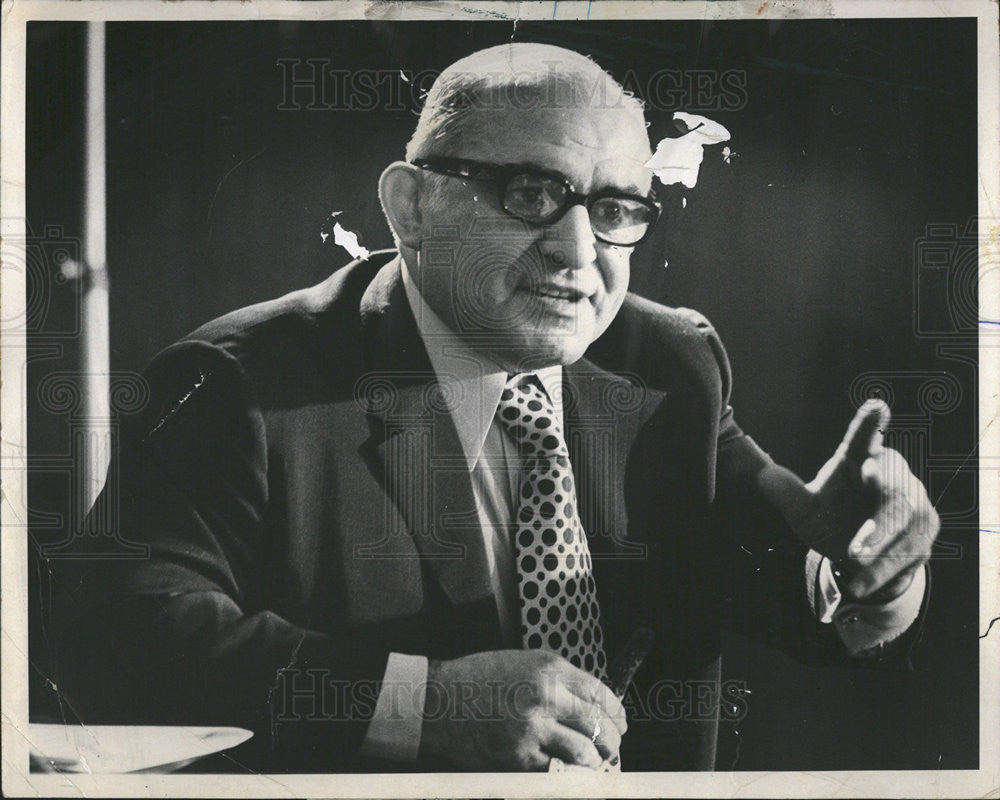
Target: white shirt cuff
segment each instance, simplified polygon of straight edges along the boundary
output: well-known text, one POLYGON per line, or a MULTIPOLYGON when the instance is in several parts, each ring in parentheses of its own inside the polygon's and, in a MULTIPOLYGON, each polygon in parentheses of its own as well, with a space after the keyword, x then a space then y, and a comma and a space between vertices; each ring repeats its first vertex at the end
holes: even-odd
POLYGON ((376 706, 360 751, 363 757, 410 762, 416 761, 420 744, 428 669, 428 661, 426 657, 391 652, 389 656, 376 706))
POLYGON ((833 575, 832 562, 815 551, 809 551, 806 560, 806 576, 807 594, 814 613, 822 623, 833 624, 844 644, 852 656, 859 656, 902 635, 918 618, 926 587, 926 568, 918 569, 909 587, 897 598, 882 604, 855 602, 845 602, 833 575))
POLYGON ((816 590, 814 602, 814 610, 820 622, 826 624, 831 623, 842 598, 841 593, 833 575, 832 563, 829 559, 824 557, 819 564, 818 573, 816 580, 816 590))
POLYGON ((926 588, 926 566, 917 570, 909 587, 899 597, 880 605, 860 603, 841 603, 833 615, 833 625, 852 656, 862 656, 867 651, 891 641, 904 633, 912 625, 919 615, 926 588))

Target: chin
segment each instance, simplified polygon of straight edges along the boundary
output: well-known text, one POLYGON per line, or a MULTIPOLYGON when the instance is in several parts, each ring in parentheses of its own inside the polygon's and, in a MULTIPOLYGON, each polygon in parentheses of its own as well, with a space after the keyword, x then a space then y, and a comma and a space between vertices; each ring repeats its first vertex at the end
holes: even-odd
POLYGON ((524 372, 557 365, 567 366, 577 361, 582 357, 590 343, 589 339, 578 334, 555 334, 531 337, 518 348, 517 357, 524 372))

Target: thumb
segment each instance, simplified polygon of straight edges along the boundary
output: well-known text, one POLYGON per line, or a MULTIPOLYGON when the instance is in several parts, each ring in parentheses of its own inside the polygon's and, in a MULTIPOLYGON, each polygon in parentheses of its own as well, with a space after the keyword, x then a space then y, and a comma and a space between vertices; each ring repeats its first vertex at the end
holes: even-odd
POLYGON ((882 438, 890 420, 890 410, 884 401, 876 399, 869 399, 862 405, 849 425, 839 449, 840 453, 849 461, 858 466, 870 457, 878 454, 882 448, 882 438))
POLYGON ((763 468, 757 475, 757 484, 763 494, 793 528, 799 527, 809 517, 814 499, 812 494, 801 479, 789 469, 772 462, 763 468))

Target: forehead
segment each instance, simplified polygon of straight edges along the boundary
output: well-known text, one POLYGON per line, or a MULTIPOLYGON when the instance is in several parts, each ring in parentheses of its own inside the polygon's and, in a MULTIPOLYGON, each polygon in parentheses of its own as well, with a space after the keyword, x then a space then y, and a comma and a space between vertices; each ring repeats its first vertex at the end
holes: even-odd
POLYGON ((621 108, 555 107, 517 108, 503 107, 471 111, 461 136, 461 155, 466 158, 494 163, 528 163, 565 174, 578 190, 585 192, 606 186, 642 192, 648 191, 652 173, 642 165, 650 158, 649 142, 642 116, 637 110, 621 108))

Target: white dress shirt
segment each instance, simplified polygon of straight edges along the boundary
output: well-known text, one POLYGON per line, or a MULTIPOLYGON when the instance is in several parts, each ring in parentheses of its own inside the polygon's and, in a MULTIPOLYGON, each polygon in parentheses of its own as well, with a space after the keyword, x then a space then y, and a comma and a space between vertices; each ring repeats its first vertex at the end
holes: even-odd
MULTIPOLYGON (((516 459, 507 458, 517 452, 509 436, 494 419, 508 374, 491 360, 464 344, 426 304, 404 262, 399 259, 405 292, 437 379, 446 386, 444 392, 466 460, 482 530, 493 592, 497 605, 505 647, 521 648, 515 558, 511 533, 521 478, 516 459)), ((925 583, 924 570, 919 570, 910 587, 899 597, 881 606, 843 603, 828 560, 811 550, 806 561, 806 594, 819 620, 833 624, 849 652, 854 656, 900 636, 916 619, 923 599, 925 583)), ((361 749, 362 755, 414 762, 419 750, 428 666, 427 657, 393 652, 389 657, 380 694, 361 749)), ((557 365, 536 372, 553 403, 558 420, 562 424, 561 386, 562 368, 557 365)))

